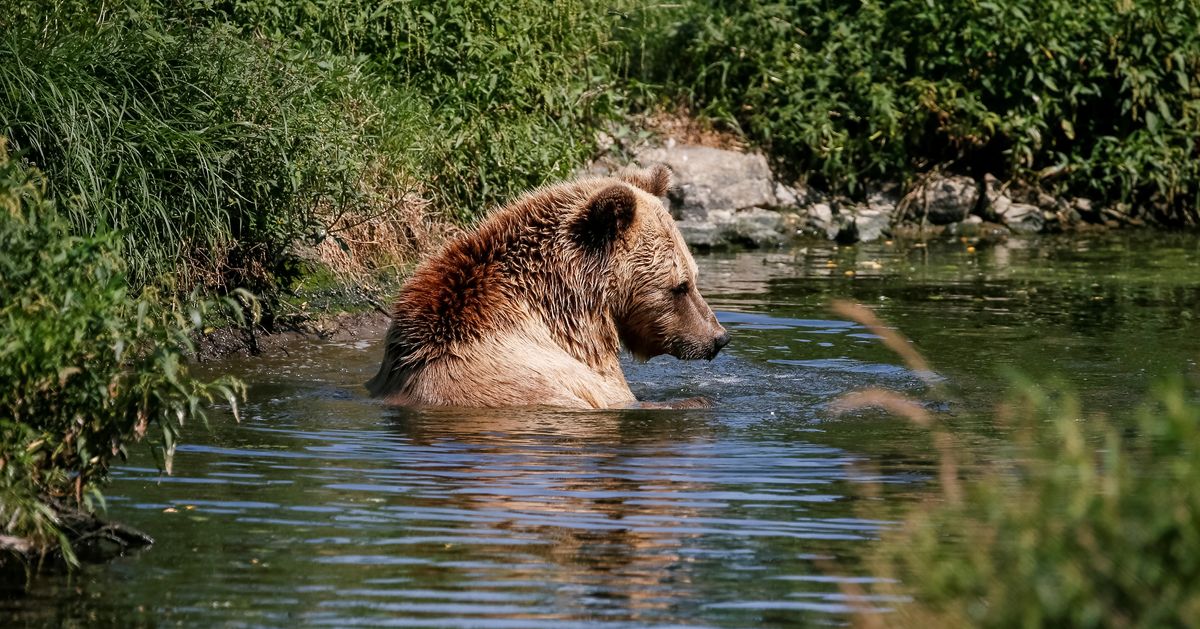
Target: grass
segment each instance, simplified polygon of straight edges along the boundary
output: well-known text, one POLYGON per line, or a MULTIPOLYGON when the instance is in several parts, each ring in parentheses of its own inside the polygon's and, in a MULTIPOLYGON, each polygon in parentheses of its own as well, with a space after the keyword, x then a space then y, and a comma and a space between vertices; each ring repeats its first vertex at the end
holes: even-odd
POLYGON ((403 132, 413 127, 408 117, 419 115, 404 97, 372 82, 355 63, 336 56, 319 57, 283 43, 246 35, 225 24, 195 25, 164 19, 149 6, 127 12, 80 8, 42 16, 51 26, 17 20, 0 39, 0 125, 15 149, 45 172, 52 193, 80 234, 119 234, 119 249, 134 285, 172 284, 185 293, 198 286, 218 290, 242 286, 264 293, 288 281, 292 246, 328 235, 341 216, 387 214, 387 200, 407 188, 403 132))
POLYGON ((523 190, 569 175, 598 152, 598 133, 637 133, 621 123, 631 115, 683 106, 737 131, 772 154, 783 171, 850 195, 936 169, 1015 178, 1062 195, 1084 195, 1132 215, 1148 215, 1170 224, 1195 224, 1200 217, 1200 99, 1200 7, 1188 0, 1144 4, 1091 2, 1081 6, 1061 0, 846 3, 818 0, 652 3, 636 0, 613 3, 476 0, 371 3, 360 0, 235 0, 30 3, 0 0, 0 133, 46 174, 50 189, 80 235, 116 232, 134 284, 172 283, 181 295, 198 286, 217 291, 240 286, 264 293, 268 306, 297 279, 297 249, 329 239, 324 251, 357 254, 349 228, 369 221, 382 226, 367 259, 337 264, 368 270, 397 263, 423 246, 423 213, 468 222, 523 190))
POLYGON ((620 113, 622 96, 612 62, 625 51, 614 35, 623 28, 628 0, 608 4, 579 0, 548 2, 537 0, 480 0, 373 3, 360 0, 318 0, 302 3, 267 0, 242 0, 214 4, 208 17, 280 39, 305 42, 307 47, 361 60, 377 76, 420 101, 428 114, 421 176, 434 203, 459 220, 468 220, 528 189, 566 176, 595 155, 595 132, 620 113))

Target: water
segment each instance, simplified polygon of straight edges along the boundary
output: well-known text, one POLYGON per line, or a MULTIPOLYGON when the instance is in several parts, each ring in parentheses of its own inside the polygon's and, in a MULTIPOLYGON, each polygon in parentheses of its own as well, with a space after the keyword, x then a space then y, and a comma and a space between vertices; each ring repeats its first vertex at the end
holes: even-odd
POLYGON ((159 540, 153 548, 103 566, 89 566, 76 578, 43 577, 27 597, 0 603, 0 612, 30 626, 185 625, 248 627, 293 625, 494 627, 797 626, 844 624, 856 608, 888 609, 902 601, 871 594, 875 579, 862 563, 872 540, 935 477, 935 456, 922 431, 875 413, 836 417, 827 408, 837 395, 869 385, 921 395, 925 385, 860 326, 829 315, 828 300, 843 296, 866 303, 915 341, 953 396, 936 409, 965 433, 986 440, 991 407, 1004 397, 1006 370, 1072 382, 1089 409, 1120 417, 1157 376, 1194 371, 1200 352, 1200 237, 1124 234, 1060 240, 938 244, 922 247, 880 244, 842 248, 820 243, 783 252, 700 256, 702 287, 735 340, 713 363, 681 363, 667 357, 626 367, 638 397, 660 401, 708 394, 720 403, 712 410, 580 412, 539 411, 421 412, 387 409, 366 399, 360 384, 372 374, 380 351, 376 342, 298 344, 285 356, 211 366, 243 377, 251 386, 242 424, 218 413, 209 432, 194 426, 175 458, 176 476, 162 477, 143 448, 116 470, 108 494, 110 517, 146 530, 159 540))

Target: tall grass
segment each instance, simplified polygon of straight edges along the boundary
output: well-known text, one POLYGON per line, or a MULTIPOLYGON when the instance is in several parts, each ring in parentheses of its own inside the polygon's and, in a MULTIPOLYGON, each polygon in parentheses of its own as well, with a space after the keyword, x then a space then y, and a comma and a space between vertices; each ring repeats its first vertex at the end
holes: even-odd
MULTIPOLYGON (((1190 626, 1200 613, 1200 450, 1200 406, 1195 391, 1181 376, 1156 385, 1132 417, 1111 417, 1087 409, 1063 382, 1036 382, 1013 375, 1011 399, 996 410, 996 431, 985 454, 962 445, 962 435, 918 402, 897 393, 876 390, 854 393, 834 403, 842 410, 875 406, 930 429, 940 465, 936 489, 908 510, 899 525, 886 533, 868 561, 886 595, 913 600, 882 616, 862 609, 857 624, 866 627, 1141 627, 1190 626), (969 462, 970 475, 960 475, 963 461, 969 462)), ((865 308, 841 306, 838 313, 871 326, 872 316, 865 308)), ((906 340, 888 342, 912 368, 916 354, 906 340)))
POLYGON ((414 111, 403 98, 372 83, 356 64, 336 56, 317 56, 279 42, 243 35, 226 24, 191 24, 132 9, 127 12, 96 8, 58 9, 9 24, 0 38, 0 130, 25 157, 44 170, 51 189, 80 234, 120 233, 119 248, 135 285, 167 280, 185 292, 194 286, 244 286, 264 291, 289 271, 287 250, 295 242, 323 232, 337 212, 370 204, 373 191, 365 184, 385 162, 402 168, 407 155, 396 146, 414 111))
POLYGON ((460 218, 469 219, 524 190, 567 175, 594 155, 596 130, 620 111, 622 100, 612 63, 624 50, 614 35, 627 26, 624 12, 633 2, 598 3, 588 0, 466 0, 455 2, 428 0, 379 3, 360 0, 315 0, 303 3, 274 0, 231 0, 212 3, 209 16, 279 38, 306 42, 309 47, 363 60, 374 73, 427 104, 429 115, 422 174, 435 201, 460 218))
POLYGON ((911 509, 897 529, 885 535, 873 564, 878 575, 902 583, 893 594, 911 595, 915 602, 900 606, 893 615, 862 618, 864 626, 1087 627, 1141 627, 1190 626, 1200 612, 1200 537, 1195 526, 1200 517, 1200 406, 1181 379, 1156 386, 1129 425, 1085 410, 1068 387, 1016 380, 1012 399, 998 414, 1007 435, 955 494, 943 490, 911 509))

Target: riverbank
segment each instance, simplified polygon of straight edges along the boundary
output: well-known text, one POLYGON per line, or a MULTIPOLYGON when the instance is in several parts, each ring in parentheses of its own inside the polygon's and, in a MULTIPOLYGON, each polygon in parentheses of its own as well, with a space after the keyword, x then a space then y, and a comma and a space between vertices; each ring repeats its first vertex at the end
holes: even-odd
MULTIPOLYGON (((13 35, 0 46, 0 81, 0 133, 40 172, 77 234, 121 233, 117 243, 134 287, 155 286, 183 295, 247 289, 259 295, 266 310, 313 271, 294 252, 297 246, 325 246, 367 271, 405 264, 430 247, 430 225, 467 224, 528 188, 563 179, 590 159, 628 164, 652 136, 688 143, 706 137, 762 152, 779 185, 765 200, 798 208, 800 228, 868 241, 890 212, 934 230, 964 212, 1015 231, 1044 231, 1077 225, 1150 222, 1172 227, 1196 224, 1200 170, 1192 140, 1200 129, 1193 85, 1200 62, 1197 7, 1188 5, 1164 18, 1148 8, 1095 3, 1085 11, 1056 0, 1052 24, 1030 19, 1024 5, 979 7, 909 1, 854 10, 805 1, 727 5, 700 0, 666 5, 627 0, 603 8, 586 2, 420 2, 380 7, 353 0, 326 0, 296 5, 253 0, 218 5, 135 0, 116 12, 82 2, 14 3, 0 14, 0 28, 13 35)), ((740 213, 730 224, 753 237, 771 218, 745 207, 707 209, 740 213)))

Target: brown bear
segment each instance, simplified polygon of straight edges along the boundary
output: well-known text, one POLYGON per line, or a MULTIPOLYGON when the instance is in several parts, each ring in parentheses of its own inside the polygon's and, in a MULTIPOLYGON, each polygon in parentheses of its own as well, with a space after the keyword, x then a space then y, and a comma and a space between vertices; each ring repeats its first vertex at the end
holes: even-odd
POLYGON ((420 265, 401 290, 387 334, 382 368, 367 385, 372 396, 403 406, 493 407, 542 405, 583 408, 623 407, 636 403, 618 362, 621 344, 640 360, 667 353, 681 359, 713 359, 730 338, 696 288, 696 265, 662 200, 670 183, 670 171, 663 165, 643 170, 630 170, 616 176, 586 178, 537 190, 492 213, 472 231, 447 243, 441 251, 420 265))

